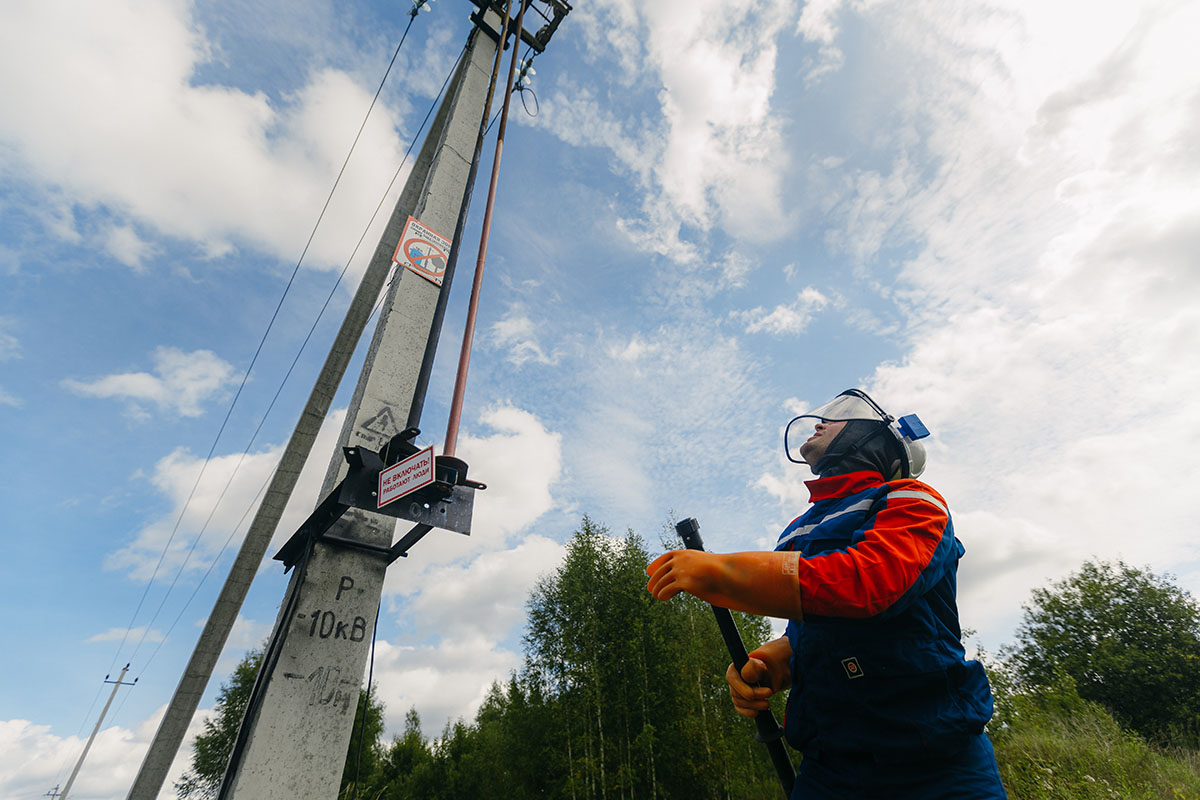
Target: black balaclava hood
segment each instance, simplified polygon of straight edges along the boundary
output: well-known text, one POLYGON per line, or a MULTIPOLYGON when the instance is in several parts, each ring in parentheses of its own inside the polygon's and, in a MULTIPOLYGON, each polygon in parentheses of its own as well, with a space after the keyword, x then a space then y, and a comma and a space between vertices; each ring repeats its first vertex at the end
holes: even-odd
POLYGON ((886 480, 890 479, 900 470, 901 454, 893 436, 887 431, 885 423, 867 420, 850 420, 829 445, 824 454, 812 468, 814 473, 823 478, 865 470, 879 473, 886 480))

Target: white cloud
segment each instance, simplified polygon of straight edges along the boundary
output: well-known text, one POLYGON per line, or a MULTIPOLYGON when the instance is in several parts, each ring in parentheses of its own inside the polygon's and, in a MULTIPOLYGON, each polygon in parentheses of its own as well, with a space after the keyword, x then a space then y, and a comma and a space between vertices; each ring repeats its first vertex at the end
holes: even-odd
MULTIPOLYGON (((16 324, 12 318, 6 317, 0 317, 0 362, 21 358, 21 348, 19 340, 7 330, 16 324)), ((22 400, 0 386, 0 405, 6 405, 16 408, 22 406, 22 400)))
MULTIPOLYGON (((816 477, 808 474, 805 468, 792 465, 781 457, 776 468, 777 472, 766 472, 760 476, 755 485, 775 498, 780 505, 787 509, 805 509, 809 502, 809 494, 802 481, 816 477)), ((772 547, 775 539, 771 539, 772 547)))
MULTIPOLYGON (((274 626, 274 621, 260 621, 248 619, 238 613, 214 670, 215 674, 231 675, 249 650, 262 650, 274 626)), ((261 571, 279 568, 277 563, 265 563, 261 571)), ((203 618, 198 618, 195 622, 195 628, 202 628, 207 620, 203 618)), ((216 681, 210 680, 210 685, 216 685, 216 681)), ((202 613, 203 609, 196 609, 197 613, 202 613)), ((268 556, 273 555, 273 551, 268 552, 268 556)))
POLYGON ((524 529, 552 508, 554 501, 551 489, 560 478, 563 467, 561 434, 550 431, 532 413, 510 406, 498 406, 487 409, 480 417, 480 424, 496 432, 490 435, 483 435, 467 430, 460 440, 460 454, 471 464, 471 477, 488 482, 489 489, 477 495, 476 505, 481 523, 501 536, 509 536, 524 529))
POLYGON ((746 322, 745 332, 750 333, 795 334, 802 333, 807 327, 815 313, 825 308, 830 302, 828 298, 813 287, 807 287, 799 292, 795 301, 787 305, 780 305, 769 311, 761 307, 743 312, 736 312, 734 315, 746 322))
POLYGON ((610 357, 621 361, 634 362, 658 348, 654 345, 647 345, 636 332, 627 344, 610 346, 607 353, 610 357))
POLYGON ((483 412, 478 421, 493 432, 486 436, 464 427, 459 438, 458 455, 469 463, 471 479, 486 483, 488 488, 475 494, 471 536, 436 531, 426 536, 403 562, 403 568, 389 571, 385 593, 410 594, 421 590, 430 580, 428 570, 443 564, 466 565, 482 554, 494 553, 507 547, 510 537, 521 533, 555 506, 552 488, 561 480, 563 468, 562 435, 548 430, 532 413, 510 406, 496 406, 483 412))
POLYGON ((139 237, 135 230, 130 225, 119 225, 110 228, 104 238, 104 247, 112 256, 122 263, 136 270, 140 270, 144 259, 155 251, 153 246, 139 237))
POLYGON ((158 629, 149 630, 144 626, 130 629, 114 627, 102 633, 94 635, 84 641, 89 642, 121 641, 127 638, 134 640, 143 639, 148 642, 161 642, 164 638, 162 631, 158 629))
MULTIPOLYGON (((809 67, 805 78, 807 85, 812 85, 827 75, 838 70, 843 66, 845 58, 843 51, 836 43, 839 28, 836 18, 847 0, 806 0, 796 26, 796 31, 808 41, 818 44, 818 56, 809 67)), ((860 7, 866 4, 859 2, 860 7)))
POLYGON ((0 317, 0 361, 6 361, 16 359, 21 357, 21 349, 20 344, 17 338, 6 330, 16 326, 16 321, 9 317, 0 317))
MULTIPOLYGON (((329 68, 312 72, 304 86, 278 104, 262 93, 198 83, 195 70, 212 59, 213 50, 184 0, 146 4, 128 0, 84 6, 62 0, 24 0, 6 7, 6 24, 0 32, 0 92, 6 99, 6 113, 0 116, 0 164, 35 186, 34 204, 46 212, 49 232, 78 238, 71 203, 84 208, 105 207, 117 220, 101 242, 121 262, 135 267, 154 252, 144 239, 152 233, 190 241, 209 255, 227 252, 231 244, 247 244, 289 261, 297 256, 353 139, 354 125, 370 105, 371 93, 344 72, 329 68)), ((402 155, 394 114, 382 100, 375 109, 308 257, 311 267, 341 265, 402 155)))
POLYGON ((508 349, 507 360, 515 366, 519 367, 528 362, 546 365, 552 365, 558 362, 558 354, 547 355, 537 339, 537 329, 533 322, 519 306, 514 306, 499 320, 493 324, 491 331, 495 346, 508 349))
MULTIPOLYGON (((0 797, 42 797, 55 786, 64 787, 86 742, 86 737, 55 735, 47 725, 38 725, 23 719, 0 720, 0 752, 5 756, 0 762, 0 797)), ((118 800, 125 797, 165 710, 164 706, 132 729, 114 725, 100 729, 71 790, 70 797, 80 800, 118 800)), ((190 747, 183 747, 173 763, 159 795, 160 800, 170 800, 175 797, 174 784, 190 764, 190 747)), ((189 742, 200 729, 210 710, 200 710, 191 721, 185 741, 189 742)))
POLYGON ((532 534, 510 549, 483 553, 469 562, 444 564, 427 570, 421 577, 417 593, 405 606, 405 613, 417 621, 416 628, 426 633, 438 632, 445 639, 478 637, 494 643, 503 638, 524 618, 524 604, 537 578, 554 570, 562 560, 563 548, 557 542, 532 534))
POLYGON ((905 156, 899 156, 886 175, 874 170, 857 170, 845 178, 846 185, 843 205, 839 210, 845 217, 845 229, 828 231, 827 240, 834 250, 848 253, 860 262, 873 257, 886 242, 893 247, 902 243, 909 230, 898 230, 897 226, 907 209, 906 204, 911 194, 918 188, 920 181, 915 165, 905 156))
POLYGON ((845 0, 809 0, 803 4, 803 8, 797 24, 797 32, 803 35, 807 40, 830 46, 834 44, 838 32, 838 28, 833 19, 844 4, 845 0))
POLYGON ((614 0, 578 10, 591 43, 605 42, 618 56, 626 74, 653 75, 659 83, 660 126, 621 120, 594 97, 563 82, 563 90, 552 93, 537 121, 568 142, 610 148, 622 170, 634 176, 644 193, 640 217, 620 220, 620 227, 641 249, 665 255, 680 263, 693 263, 701 256, 692 232, 704 233, 717 226, 741 236, 776 237, 786 228, 781 210, 782 175, 787 165, 780 121, 770 115, 770 101, 775 88, 776 36, 782 31, 791 6, 786 3, 718 2, 686 3, 675 0, 638 5, 614 0))
POLYGON ((404 716, 409 708, 416 708, 422 719, 423 733, 428 737, 439 735, 446 721, 461 718, 472 719, 493 680, 505 680, 510 672, 520 666, 520 654, 497 647, 491 637, 468 636, 444 639, 435 646, 419 645, 397 645, 381 640, 376 643, 375 676, 378 696, 386 705, 385 723, 389 731, 397 733, 403 730, 404 716))
POLYGON ((457 451, 469 464, 472 478, 486 482, 489 488, 476 494, 471 536, 433 531, 388 571, 384 593, 390 600, 383 613, 393 615, 401 624, 401 639, 378 643, 375 665, 376 682, 388 707, 388 724, 391 730, 401 730, 405 711, 414 705, 421 713, 428 735, 437 735, 446 719, 471 718, 493 680, 503 680, 520 662, 520 655, 501 646, 524 617, 524 602, 538 577, 557 568, 564 550, 557 542, 536 534, 519 535, 555 506, 552 490, 562 474, 561 435, 548 431, 532 413, 501 405, 483 412, 479 421, 494 432, 487 436, 465 430, 457 451))
MULTIPOLYGON (((869 386, 887 408, 919 411, 933 432, 928 480, 947 496, 969 551, 962 567, 965 600, 998 632, 1013 621, 989 616, 983 592, 1016 598, 1094 555, 1124 558, 1160 569, 1198 558, 1185 501, 1160 489, 1200 480, 1190 446, 1200 431, 1188 401, 1200 391, 1200 364, 1180 354, 1200 351, 1200 312, 1195 311, 1199 163, 1194 47, 1183 32, 1200 25, 1200 7, 1182 2, 1110 7, 1087 15, 1088 36, 1079 35, 1081 4, 1002 3, 944 14, 944 5, 916 2, 856 6, 869 30, 888 37, 889 48, 872 50, 881 86, 902 102, 864 120, 887 170, 852 170, 835 209, 831 240, 867 264, 886 246, 910 245, 894 294, 906 314, 904 358, 879 367, 869 386)), ((777 477, 759 485, 781 498, 794 499, 798 488, 777 477)), ((846 48, 847 68, 862 66, 846 48)), ((870 263, 876 277, 887 267, 870 263)))
MULTIPOLYGON (((131 578, 140 582, 149 579, 162 557, 156 580, 165 581, 182 567, 190 574, 207 569, 228 539, 230 549, 237 548, 260 501, 259 494, 269 480, 283 452, 283 444, 243 455, 238 453, 214 457, 205 469, 204 460, 179 448, 157 462, 149 482, 170 501, 170 510, 143 527, 133 540, 107 556, 106 568, 128 570, 131 578)), ((273 538, 272 548, 280 547, 308 516, 318 499, 321 483, 345 414, 345 409, 332 412, 324 421, 273 538)), ((261 643, 261 639, 244 644, 248 647, 261 643)))
POLYGON ((619 529, 628 526, 646 534, 660 524, 670 503, 702 503, 715 528, 722 515, 734 513, 732 485, 739 489, 755 475, 755 461, 763 457, 762 441, 771 436, 764 425, 764 396, 756 384, 757 361, 737 339, 729 336, 703 314, 695 314, 629 338, 619 335, 601 338, 581 375, 578 395, 569 400, 572 436, 565 443, 572 489, 588 502, 587 513, 619 529))
POLYGON ((131 401, 131 412, 137 416, 147 416, 143 404, 151 404, 163 413, 175 412, 186 417, 195 417, 204 414, 203 404, 207 401, 221 396, 225 388, 237 381, 233 366, 206 349, 186 353, 174 347, 159 346, 153 354, 154 374, 139 372, 114 374, 90 381, 65 379, 62 386, 81 395, 105 398, 125 398, 131 401))

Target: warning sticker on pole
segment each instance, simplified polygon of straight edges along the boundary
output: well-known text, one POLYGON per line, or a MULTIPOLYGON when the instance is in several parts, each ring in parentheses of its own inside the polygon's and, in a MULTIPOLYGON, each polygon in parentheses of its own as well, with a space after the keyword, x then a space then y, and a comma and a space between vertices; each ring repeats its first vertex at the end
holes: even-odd
POLYGON ((379 479, 377 507, 382 507, 434 481, 434 460, 433 447, 431 446, 380 472, 379 479))
POLYGON ((441 286, 448 261, 448 256, 451 246, 451 241, 442 236, 410 215, 393 256, 393 262, 441 286))

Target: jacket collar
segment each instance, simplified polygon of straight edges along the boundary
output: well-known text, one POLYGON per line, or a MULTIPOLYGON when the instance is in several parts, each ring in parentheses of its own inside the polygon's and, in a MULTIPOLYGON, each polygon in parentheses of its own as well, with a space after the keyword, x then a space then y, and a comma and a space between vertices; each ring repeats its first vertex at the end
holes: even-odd
POLYGON ((804 482, 810 492, 810 502, 815 503, 825 499, 842 498, 886 483, 879 473, 871 471, 857 471, 824 478, 819 478, 804 482))

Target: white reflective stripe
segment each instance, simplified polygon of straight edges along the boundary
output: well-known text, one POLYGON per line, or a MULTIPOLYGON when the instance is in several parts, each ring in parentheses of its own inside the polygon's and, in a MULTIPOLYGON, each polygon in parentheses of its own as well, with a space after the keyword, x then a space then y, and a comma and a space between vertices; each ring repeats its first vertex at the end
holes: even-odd
POLYGON ((907 498, 923 500, 928 502, 936 506, 949 516, 948 508, 940 501, 936 498, 928 493, 916 491, 896 491, 888 493, 887 498, 907 498))
POLYGON ((865 499, 846 508, 822 518, 819 522, 803 526, 793 531, 785 537, 781 537, 777 543, 777 547, 795 538, 808 533, 817 527, 826 522, 846 514, 868 509, 876 502, 877 498, 865 499))

